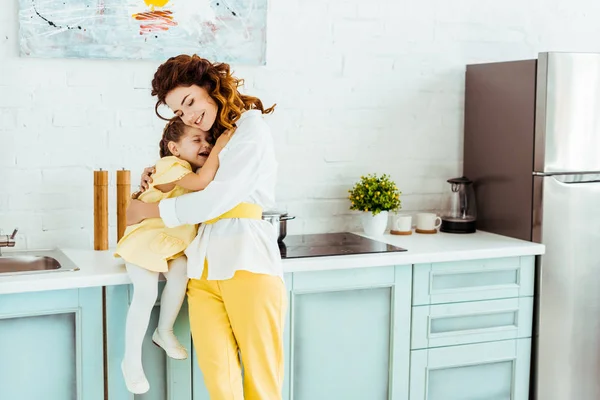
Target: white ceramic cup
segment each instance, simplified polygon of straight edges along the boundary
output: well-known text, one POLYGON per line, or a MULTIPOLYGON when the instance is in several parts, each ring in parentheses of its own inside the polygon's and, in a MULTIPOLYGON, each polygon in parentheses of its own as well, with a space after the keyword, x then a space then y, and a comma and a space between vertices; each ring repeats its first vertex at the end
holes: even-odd
POLYGON ((420 230, 435 230, 440 227, 442 222, 440 217, 433 213, 419 213, 416 217, 416 228, 420 230))
POLYGON ((393 222, 393 226, 395 231, 402 232, 408 232, 412 230, 412 216, 408 215, 400 215, 395 218, 393 222))

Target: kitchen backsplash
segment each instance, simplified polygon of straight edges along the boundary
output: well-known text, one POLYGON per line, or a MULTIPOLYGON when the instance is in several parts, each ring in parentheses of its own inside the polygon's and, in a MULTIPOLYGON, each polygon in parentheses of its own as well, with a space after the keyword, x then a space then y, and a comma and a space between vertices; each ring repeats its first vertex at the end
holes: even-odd
MULTIPOLYGON (((275 138, 280 162, 278 196, 281 208, 299 217, 288 223, 288 234, 359 229, 359 218, 348 210, 347 190, 361 175, 369 172, 390 173, 402 192, 403 210, 435 210, 441 206, 442 193, 447 189, 446 179, 461 174, 464 65, 468 63, 535 57, 538 51, 600 51, 597 23, 600 13, 593 0, 574 0, 569 4, 559 0, 490 2, 481 0, 359 1, 286 0, 269 2, 267 66, 259 67, 232 66, 238 76, 245 78, 245 91, 260 97, 266 105, 278 103, 276 113, 267 117, 275 138)), ((153 115, 154 102, 149 93, 150 80, 158 63, 142 61, 71 60, 18 58, 17 0, 2 0, 0 11, 0 227, 7 231, 20 227, 19 247, 92 246, 92 170, 100 168, 111 170, 111 246, 116 238, 115 169, 132 169, 132 180, 136 182, 143 167, 152 164, 158 155, 157 145, 163 123, 153 115)))

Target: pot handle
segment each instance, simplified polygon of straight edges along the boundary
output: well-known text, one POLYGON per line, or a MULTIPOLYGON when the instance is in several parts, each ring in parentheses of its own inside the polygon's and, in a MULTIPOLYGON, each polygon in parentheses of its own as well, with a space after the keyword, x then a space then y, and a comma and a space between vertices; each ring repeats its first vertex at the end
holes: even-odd
POLYGON ((284 217, 280 217, 280 221, 283 221, 292 220, 296 218, 295 216, 282 216, 284 217))

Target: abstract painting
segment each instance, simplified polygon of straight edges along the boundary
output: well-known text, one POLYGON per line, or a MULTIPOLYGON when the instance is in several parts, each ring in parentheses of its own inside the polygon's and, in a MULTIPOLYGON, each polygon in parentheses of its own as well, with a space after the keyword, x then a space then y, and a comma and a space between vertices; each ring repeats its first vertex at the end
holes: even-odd
POLYGON ((265 65, 267 0, 19 0, 20 56, 62 58, 96 58, 165 60, 169 57, 180 54, 197 54, 212 61, 254 65, 265 65))

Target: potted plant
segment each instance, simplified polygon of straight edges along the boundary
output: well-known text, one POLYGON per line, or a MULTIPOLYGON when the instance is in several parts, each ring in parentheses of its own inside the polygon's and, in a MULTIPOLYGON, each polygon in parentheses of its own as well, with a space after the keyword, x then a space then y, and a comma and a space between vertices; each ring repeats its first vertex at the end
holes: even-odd
POLYGON ((351 203, 350 210, 357 210, 362 212, 361 221, 364 232, 369 236, 374 236, 381 235, 385 232, 388 221, 388 215, 389 211, 397 211, 401 206, 400 195, 401 193, 394 182, 390 180, 389 175, 385 174, 379 176, 375 174, 370 174, 362 177, 349 192, 349 199, 351 203))

